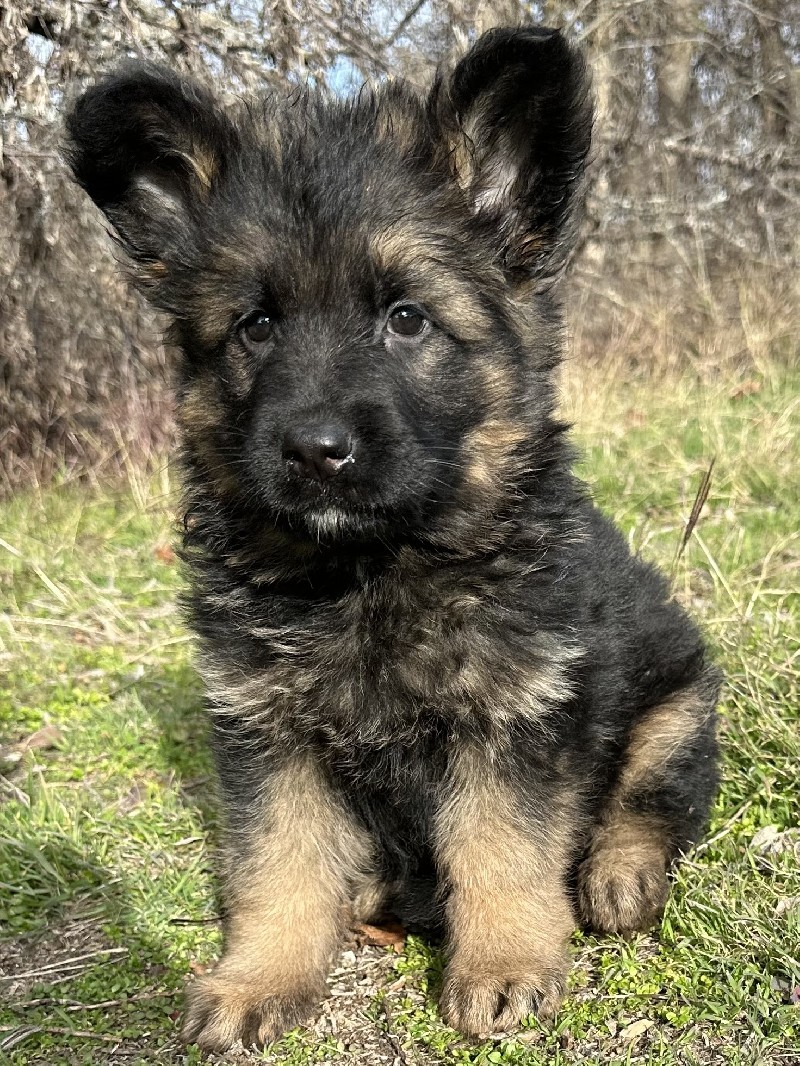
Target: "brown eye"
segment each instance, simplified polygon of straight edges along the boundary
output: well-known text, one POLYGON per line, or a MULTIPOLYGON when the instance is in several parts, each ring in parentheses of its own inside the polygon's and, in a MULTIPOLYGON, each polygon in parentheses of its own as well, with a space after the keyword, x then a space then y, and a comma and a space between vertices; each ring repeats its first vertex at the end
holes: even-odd
POLYGON ((389 331, 396 335, 404 337, 415 337, 422 334, 428 324, 428 320, 418 308, 411 306, 402 306, 397 308, 389 315, 388 324, 389 331))
POLYGON ((252 343, 257 344, 262 343, 269 339, 272 333, 273 321, 266 313, 260 311, 251 315, 241 326, 241 330, 246 339, 252 343))

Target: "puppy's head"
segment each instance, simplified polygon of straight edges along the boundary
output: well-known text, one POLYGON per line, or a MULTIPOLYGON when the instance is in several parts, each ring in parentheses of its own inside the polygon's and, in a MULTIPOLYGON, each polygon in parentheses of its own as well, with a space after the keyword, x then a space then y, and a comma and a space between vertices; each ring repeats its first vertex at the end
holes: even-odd
POLYGON ((74 175, 114 226, 137 281, 152 303, 173 317, 175 337, 184 355, 178 413, 193 484, 220 504, 303 538, 346 540, 422 538, 457 548, 487 528, 541 461, 552 426, 550 372, 558 356, 558 326, 546 288, 569 254, 590 136, 591 112, 584 62, 556 31, 529 29, 490 31, 450 72, 440 74, 426 99, 399 82, 345 102, 320 94, 252 102, 227 112, 205 89, 159 67, 125 67, 82 95, 67 118, 74 175))

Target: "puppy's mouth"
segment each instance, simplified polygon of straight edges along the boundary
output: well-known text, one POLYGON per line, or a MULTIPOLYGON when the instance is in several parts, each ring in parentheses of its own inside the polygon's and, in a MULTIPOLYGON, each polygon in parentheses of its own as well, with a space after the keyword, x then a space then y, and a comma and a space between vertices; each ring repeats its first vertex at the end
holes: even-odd
POLYGON ((386 501, 374 499, 362 489, 342 479, 323 481, 287 479, 274 511, 278 525, 285 527, 286 531, 322 543, 364 542, 381 536, 391 524, 386 501))

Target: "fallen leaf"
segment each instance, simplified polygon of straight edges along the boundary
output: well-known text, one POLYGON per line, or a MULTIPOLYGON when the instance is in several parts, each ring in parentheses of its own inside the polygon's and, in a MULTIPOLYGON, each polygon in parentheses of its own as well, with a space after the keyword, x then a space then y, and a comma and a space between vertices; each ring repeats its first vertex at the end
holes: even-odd
POLYGON ((762 384, 758 379, 748 379, 734 387, 729 393, 729 397, 733 399, 745 397, 761 392, 762 384))
POLYGON ((779 831, 777 825, 767 825, 758 830, 751 839, 751 845, 755 850, 762 851, 767 851, 778 834, 779 831))
POLYGON ((354 923, 352 929, 356 942, 359 947, 366 945, 382 947, 388 947, 398 953, 402 952, 406 936, 405 929, 397 922, 390 921, 381 926, 377 926, 364 923, 354 923))
POLYGON ((524 1044, 535 1044, 542 1041, 544 1034, 539 1030, 525 1030, 517 1034, 516 1041, 524 1044))
POLYGON ((23 752, 34 750, 42 750, 54 748, 63 740, 63 735, 56 725, 48 725, 38 730, 24 739, 17 745, 17 749, 23 752))
POLYGON ((800 829, 792 828, 781 831, 774 825, 768 825, 758 830, 752 838, 750 844, 754 851, 763 856, 777 856, 787 853, 793 853, 800 858, 800 829))
POLYGON ((629 1025, 620 1032, 620 1040, 629 1043, 641 1036, 654 1024, 652 1020, 642 1019, 629 1025))
POLYGON ((175 551, 169 544, 159 544, 154 547, 153 552, 154 555, 159 561, 168 565, 174 563, 177 557, 175 551))
POLYGON ((48 725, 40 729, 18 742, 6 747, 0 746, 0 765, 6 773, 19 766, 25 754, 30 751, 51 749, 57 746, 63 739, 63 733, 54 725, 48 725))

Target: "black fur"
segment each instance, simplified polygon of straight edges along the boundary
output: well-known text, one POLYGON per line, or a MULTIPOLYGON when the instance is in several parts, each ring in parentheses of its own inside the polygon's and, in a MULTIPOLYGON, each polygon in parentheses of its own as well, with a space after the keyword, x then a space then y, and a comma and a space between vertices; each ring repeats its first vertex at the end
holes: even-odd
MULTIPOLYGON (((221 1049, 239 1035, 262 1043, 298 1018, 321 988, 319 973, 273 974, 254 947, 258 927, 246 925, 257 883, 265 885, 264 906, 291 913, 301 889, 282 883, 277 853, 294 869, 294 851, 281 835, 308 795, 322 795, 324 830, 296 819, 296 827, 341 860, 341 901, 356 895, 361 874, 384 885, 379 902, 415 927, 448 934, 450 961, 443 1002, 448 1020, 471 1033, 512 1024, 529 1010, 553 1010, 562 985, 564 929, 549 946, 545 929, 529 931, 551 907, 603 928, 640 927, 658 914, 666 866, 702 832, 716 784, 713 710, 719 682, 698 634, 655 569, 631 555, 623 538, 589 501, 554 413, 554 375, 561 349, 560 315, 549 284, 568 259, 578 216, 592 119, 583 59, 555 31, 493 30, 450 72, 442 71, 426 100, 399 82, 342 102, 321 94, 257 101, 228 114, 206 91, 161 68, 129 65, 84 94, 67 117, 75 177, 114 224, 141 288, 174 318, 174 337, 183 354, 179 402, 187 500, 185 556, 191 573, 190 613, 208 686, 216 759, 229 822, 230 945, 217 973, 193 991, 185 1037, 221 1049), (493 808, 515 841, 506 872, 487 832, 480 893, 461 881, 458 848, 481 847, 493 808), (461 914, 484 915, 486 949, 454 925, 461 914), (346 458, 319 443, 335 432, 346 442, 346 458), (408 316, 422 316, 419 335, 397 332, 408 316), (314 442, 313 464, 293 443, 314 442), (608 855, 625 847, 617 870, 608 855)), ((318 906, 313 857, 302 890, 318 906)))

